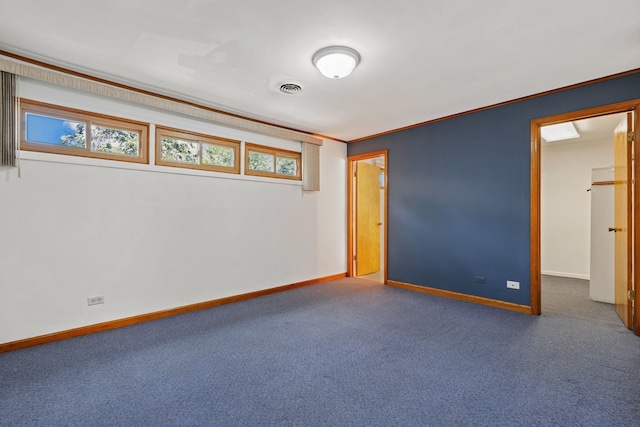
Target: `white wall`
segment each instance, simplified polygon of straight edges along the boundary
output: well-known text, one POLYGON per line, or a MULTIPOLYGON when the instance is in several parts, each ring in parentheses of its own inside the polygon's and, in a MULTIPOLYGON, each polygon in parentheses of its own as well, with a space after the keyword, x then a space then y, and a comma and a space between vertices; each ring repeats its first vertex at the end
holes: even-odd
MULTIPOLYGON (((40 153, 22 152, 20 179, 16 169, 0 169, 0 343, 22 339, 127 317, 342 273, 346 270, 346 144, 326 140, 321 149, 321 192, 303 193, 299 182, 253 177, 241 177, 149 165, 137 165, 40 153), (87 307, 87 296, 105 296, 105 304, 87 307)), ((19 88, 22 97, 112 115, 300 151, 299 143, 248 133, 158 111, 25 79, 19 88)))
POLYGON ((590 276, 590 227, 591 193, 587 191, 591 186, 591 173, 593 168, 610 166, 613 162, 613 151, 612 138, 597 140, 544 144, 542 150, 541 217, 542 273, 561 276, 579 278, 588 280, 590 276))

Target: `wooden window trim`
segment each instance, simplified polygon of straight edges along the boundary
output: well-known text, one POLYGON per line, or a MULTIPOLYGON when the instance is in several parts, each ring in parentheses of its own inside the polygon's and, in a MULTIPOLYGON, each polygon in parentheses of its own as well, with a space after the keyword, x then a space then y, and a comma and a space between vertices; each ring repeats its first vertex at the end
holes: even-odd
POLYGON ((148 139, 149 127, 147 123, 91 112, 66 107, 27 99, 20 99, 21 119, 21 150, 41 152, 66 155, 147 164, 148 160, 148 139), (28 113, 57 119, 78 121, 86 124, 86 147, 73 147, 26 141, 26 117, 28 113), (134 156, 96 151, 91 150, 90 130, 92 125, 111 128, 138 133, 139 137, 138 155, 134 156))
POLYGON ((157 165, 217 172, 240 174, 240 141, 219 137, 178 129, 162 126, 156 126, 155 163, 157 165), (162 146, 161 141, 163 137, 170 137, 197 143, 199 152, 199 164, 162 159, 162 146), (203 144, 216 145, 232 148, 234 152, 234 165, 230 167, 216 165, 202 164, 202 152, 203 144))
MULTIPOLYGON (((260 145, 246 142, 245 145, 245 154, 244 158, 245 164, 245 175, 249 175, 285 179, 302 181, 301 160, 301 153, 294 151, 270 147, 260 145), (249 169, 249 152, 254 152, 272 155, 274 156, 274 162, 276 162, 278 156, 293 159, 296 161, 296 176, 290 175, 279 174, 275 172, 258 171, 249 169)), ((276 164, 274 164, 274 169, 276 168, 276 164)))

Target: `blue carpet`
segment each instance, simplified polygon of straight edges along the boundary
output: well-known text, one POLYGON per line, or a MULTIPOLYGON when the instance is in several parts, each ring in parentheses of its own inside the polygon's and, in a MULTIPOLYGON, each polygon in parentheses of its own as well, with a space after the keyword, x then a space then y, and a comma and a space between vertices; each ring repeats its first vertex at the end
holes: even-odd
POLYGON ((535 317, 399 289, 357 279, 345 279, 247 301, 0 355, 0 425, 5 426, 256 426, 265 425, 304 426, 338 425, 359 426, 506 426, 522 425, 639 426, 640 340, 619 323, 553 315, 535 317))

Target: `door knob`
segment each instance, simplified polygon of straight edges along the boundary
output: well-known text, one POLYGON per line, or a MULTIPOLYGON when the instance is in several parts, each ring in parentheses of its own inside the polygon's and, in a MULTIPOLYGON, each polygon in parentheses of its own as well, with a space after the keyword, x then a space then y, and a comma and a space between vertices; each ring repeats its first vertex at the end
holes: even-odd
POLYGON ((614 231, 612 232, 622 231, 622 228, 618 227, 609 227, 608 230, 610 232, 614 231))

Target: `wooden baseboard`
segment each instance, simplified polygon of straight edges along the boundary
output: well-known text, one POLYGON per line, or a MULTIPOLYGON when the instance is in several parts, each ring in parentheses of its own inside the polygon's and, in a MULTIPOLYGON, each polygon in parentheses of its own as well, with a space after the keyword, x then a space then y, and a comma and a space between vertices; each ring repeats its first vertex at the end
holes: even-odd
POLYGON ((571 278, 585 280, 590 280, 590 275, 579 274, 563 272, 552 271, 546 270, 542 270, 541 273, 543 275, 547 275, 559 277, 571 278))
POLYGON ((118 328, 167 317, 251 299, 271 294, 277 293, 339 279, 346 277, 346 273, 338 274, 291 284, 223 298, 160 311, 101 323, 72 329, 26 339, 0 344, 0 354, 39 345, 118 328))
POLYGON ((527 314, 532 314, 530 306, 521 305, 487 298, 464 294, 456 292, 423 286, 388 280, 387 285, 409 290, 439 296, 475 303, 527 314))

